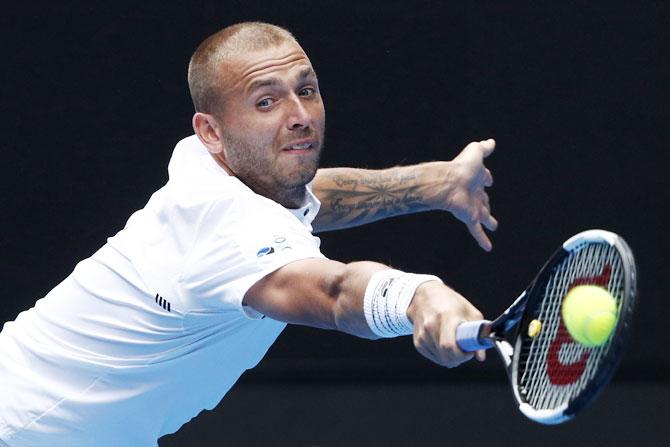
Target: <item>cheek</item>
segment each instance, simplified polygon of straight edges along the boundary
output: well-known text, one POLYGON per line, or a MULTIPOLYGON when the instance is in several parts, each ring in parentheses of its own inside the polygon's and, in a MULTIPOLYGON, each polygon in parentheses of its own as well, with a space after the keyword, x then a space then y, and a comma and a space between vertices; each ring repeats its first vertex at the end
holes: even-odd
POLYGON ((322 131, 325 127, 325 109, 324 105, 322 101, 319 101, 315 106, 315 110, 314 114, 315 118, 315 122, 317 122, 322 131))
POLYGON ((277 128, 269 124, 266 120, 261 117, 251 117, 245 120, 240 120, 237 127, 230 129, 231 130, 230 134, 234 135, 238 141, 244 141, 245 146, 259 150, 273 144, 274 138, 275 140, 278 133, 277 128))
POLYGON ((282 127, 282 121, 279 114, 267 113, 250 116, 245 124, 246 133, 249 137, 254 138, 258 141, 268 141, 275 137, 280 131, 282 127))

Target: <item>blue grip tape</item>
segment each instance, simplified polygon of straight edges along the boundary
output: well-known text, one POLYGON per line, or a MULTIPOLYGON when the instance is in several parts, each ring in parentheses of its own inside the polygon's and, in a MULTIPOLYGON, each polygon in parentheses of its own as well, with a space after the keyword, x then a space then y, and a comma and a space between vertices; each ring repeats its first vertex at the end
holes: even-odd
POLYGON ((456 341, 459 348, 465 352, 471 352, 483 349, 491 348, 494 344, 492 340, 488 338, 479 338, 480 333, 483 326, 491 322, 487 320, 481 320, 477 321, 472 321, 461 323, 456 329, 456 341))

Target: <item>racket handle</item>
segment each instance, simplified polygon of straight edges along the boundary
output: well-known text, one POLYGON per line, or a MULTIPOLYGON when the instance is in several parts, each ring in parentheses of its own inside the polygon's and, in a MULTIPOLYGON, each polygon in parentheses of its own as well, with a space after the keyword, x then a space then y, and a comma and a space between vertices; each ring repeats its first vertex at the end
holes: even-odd
POLYGON ((494 346, 494 341, 488 337, 491 330, 490 325, 492 321, 486 320, 479 320, 477 321, 470 321, 459 324, 456 329, 456 343, 461 350, 465 352, 471 352, 483 349, 488 349, 494 346))

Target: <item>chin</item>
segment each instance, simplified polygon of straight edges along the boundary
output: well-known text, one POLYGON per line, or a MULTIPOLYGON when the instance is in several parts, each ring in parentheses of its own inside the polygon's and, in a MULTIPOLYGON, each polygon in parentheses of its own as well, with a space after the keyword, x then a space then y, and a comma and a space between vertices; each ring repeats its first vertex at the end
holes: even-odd
POLYGON ((289 177, 284 177, 282 180, 283 186, 288 189, 298 188, 306 185, 312 181, 316 174, 316 169, 307 172, 297 173, 289 177))
POLYGON ((281 176, 281 182, 285 187, 294 188, 305 185, 312 181, 314 178, 318 169, 318 160, 308 163, 304 163, 290 171, 278 172, 281 176))

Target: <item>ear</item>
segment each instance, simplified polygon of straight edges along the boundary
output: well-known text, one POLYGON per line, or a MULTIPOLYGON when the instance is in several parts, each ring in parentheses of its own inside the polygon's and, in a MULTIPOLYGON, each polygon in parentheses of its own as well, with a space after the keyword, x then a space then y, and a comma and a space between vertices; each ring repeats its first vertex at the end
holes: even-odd
POLYGON ((224 150, 221 129, 214 116, 206 113, 196 112, 193 117, 192 124, 194 131, 200 140, 210 153, 214 155, 218 154, 221 156, 224 150))

